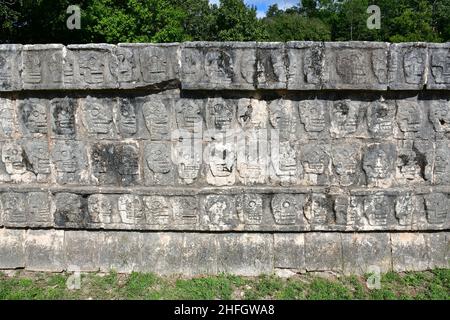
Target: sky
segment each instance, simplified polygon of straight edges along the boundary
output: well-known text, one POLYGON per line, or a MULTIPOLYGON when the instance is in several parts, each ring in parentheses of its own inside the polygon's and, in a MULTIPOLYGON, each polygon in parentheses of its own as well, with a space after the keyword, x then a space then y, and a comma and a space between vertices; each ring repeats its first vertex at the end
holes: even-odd
MULTIPOLYGON (((264 17, 267 10, 269 6, 276 3, 280 9, 285 9, 293 6, 297 4, 298 4, 299 0, 244 0, 247 5, 251 5, 256 6, 257 10, 257 16, 260 18, 264 17)), ((209 0, 210 3, 217 4, 219 3, 219 0, 209 0)))

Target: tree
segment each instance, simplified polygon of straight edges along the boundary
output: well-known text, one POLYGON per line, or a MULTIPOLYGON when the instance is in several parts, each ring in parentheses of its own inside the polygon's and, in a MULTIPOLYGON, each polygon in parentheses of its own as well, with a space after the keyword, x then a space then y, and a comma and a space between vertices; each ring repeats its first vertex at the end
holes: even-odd
POLYGON ((213 40, 226 41, 246 41, 263 40, 267 39, 267 34, 263 28, 262 22, 256 17, 256 8, 246 6, 243 0, 220 0, 220 4, 215 13, 216 15, 216 21, 215 30, 217 37, 213 40))

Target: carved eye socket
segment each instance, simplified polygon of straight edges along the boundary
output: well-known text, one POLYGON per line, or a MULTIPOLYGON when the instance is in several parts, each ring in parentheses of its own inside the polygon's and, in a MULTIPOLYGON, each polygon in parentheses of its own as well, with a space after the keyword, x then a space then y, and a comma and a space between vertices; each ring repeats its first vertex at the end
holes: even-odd
POLYGON ((255 208, 256 204, 254 201, 250 201, 248 205, 249 205, 249 207, 253 208, 254 206, 255 208))
POLYGON ((284 201, 286 202, 283 202, 282 206, 285 208, 289 208, 290 207, 290 203, 288 201, 284 201))
POLYGON ((128 110, 123 109, 121 113, 122 113, 122 116, 127 117, 129 116, 129 114, 128 110))
POLYGON ((310 111, 312 112, 310 113, 318 113, 318 109, 314 107, 313 108, 312 107, 310 111))
POLYGON ((13 155, 17 155, 18 154, 18 150, 17 149, 13 149, 12 152, 13 155))
POLYGON ((68 155, 68 152, 66 151, 61 151, 61 155, 65 157, 66 156, 68 155))
POLYGON ((99 115, 100 111, 98 107, 95 107, 91 109, 90 112, 93 117, 94 115, 94 117, 99 115))
POLYGON ((39 112, 36 110, 35 109, 32 113, 32 114, 34 117, 38 117, 39 116, 39 112))
POLYGON ((68 112, 65 110, 61 110, 61 114, 60 112, 61 115, 66 115, 68 112))

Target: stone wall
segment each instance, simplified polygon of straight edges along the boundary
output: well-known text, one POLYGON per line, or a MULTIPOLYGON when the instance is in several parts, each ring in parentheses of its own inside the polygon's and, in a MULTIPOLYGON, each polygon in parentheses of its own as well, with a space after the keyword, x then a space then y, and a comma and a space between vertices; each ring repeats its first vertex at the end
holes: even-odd
POLYGON ((342 42, 236 43, 195 42, 178 44, 0 45, 0 269, 25 268, 29 270, 148 271, 159 273, 210 274, 221 272, 250 275, 281 270, 363 273, 375 265, 383 271, 421 270, 449 266, 450 217, 450 44, 342 42))

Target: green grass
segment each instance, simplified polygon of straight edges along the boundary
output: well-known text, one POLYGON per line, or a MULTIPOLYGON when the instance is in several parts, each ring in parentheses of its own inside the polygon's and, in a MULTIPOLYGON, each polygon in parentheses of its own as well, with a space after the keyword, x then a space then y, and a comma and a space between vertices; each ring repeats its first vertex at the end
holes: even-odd
POLYGON ((83 273, 81 280, 81 288, 77 290, 68 290, 66 283, 70 274, 35 273, 19 271, 12 275, 0 274, 0 299, 160 299, 314 299, 439 299, 450 300, 450 269, 436 269, 431 271, 399 273, 390 272, 382 275, 380 289, 367 289, 366 282, 368 276, 345 276, 325 278, 308 274, 297 275, 286 280, 269 274, 258 277, 242 277, 222 274, 217 276, 186 278, 180 276, 162 277, 147 273, 133 273, 126 275, 113 272, 106 274, 83 273))

